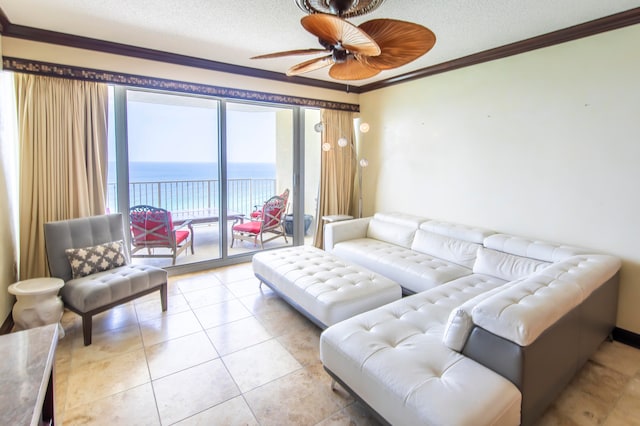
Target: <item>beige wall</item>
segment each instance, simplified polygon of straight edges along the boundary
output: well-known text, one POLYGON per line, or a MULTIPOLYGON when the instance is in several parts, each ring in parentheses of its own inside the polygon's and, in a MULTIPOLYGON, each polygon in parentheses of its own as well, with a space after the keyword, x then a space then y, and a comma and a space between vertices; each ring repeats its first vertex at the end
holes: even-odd
POLYGON ((640 56, 636 54, 640 35, 639 25, 435 76, 360 95, 362 118, 372 125, 361 146, 371 165, 365 172, 365 212, 396 210, 486 227, 519 235, 589 247, 620 256, 623 260, 618 321, 618 326, 640 334, 640 183, 640 56))

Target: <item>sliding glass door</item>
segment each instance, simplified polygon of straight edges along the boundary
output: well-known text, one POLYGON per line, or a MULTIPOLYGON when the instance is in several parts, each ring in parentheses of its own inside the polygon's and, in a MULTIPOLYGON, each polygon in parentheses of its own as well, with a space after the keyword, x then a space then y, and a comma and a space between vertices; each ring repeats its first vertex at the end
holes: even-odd
MULTIPOLYGON (((143 247, 134 254, 147 262, 161 266, 173 265, 173 253, 180 250, 181 245, 192 245, 193 251, 187 247, 175 262, 181 264, 220 258, 220 251, 218 246, 220 213, 219 146, 218 116, 219 104, 218 100, 162 93, 128 90, 126 95, 129 196, 129 209, 155 211, 149 207, 167 210, 168 226, 176 231, 173 241, 162 242, 165 230, 138 229, 140 242, 135 244, 143 247), (152 250, 148 249, 149 239, 154 244, 152 250)), ((146 229, 154 226, 146 224, 146 229)))
MULTIPOLYGON (((237 102, 180 94, 111 87, 109 139, 108 209, 113 212, 120 211, 129 221, 131 209, 163 209, 171 215, 171 228, 190 234, 193 250, 189 247, 173 259, 174 246, 160 247, 158 243, 144 245, 136 251, 134 261, 164 267, 175 267, 181 272, 247 260, 252 253, 261 250, 311 242, 317 194, 317 178, 304 179, 304 169, 319 170, 319 136, 311 130, 317 121, 318 111, 289 107, 237 102), (274 197, 283 203, 277 213, 264 205, 274 197), (310 149, 302 143, 308 138, 313 145, 310 149)), ((132 243, 138 243, 140 226, 130 221, 132 243)), ((150 238, 160 238, 154 229, 150 238)))
POLYGON ((293 202, 293 109, 251 104, 226 102, 226 140, 227 202, 229 214, 239 218, 231 224, 230 240, 231 256, 268 248, 282 247, 293 243, 293 225, 290 211, 293 202))

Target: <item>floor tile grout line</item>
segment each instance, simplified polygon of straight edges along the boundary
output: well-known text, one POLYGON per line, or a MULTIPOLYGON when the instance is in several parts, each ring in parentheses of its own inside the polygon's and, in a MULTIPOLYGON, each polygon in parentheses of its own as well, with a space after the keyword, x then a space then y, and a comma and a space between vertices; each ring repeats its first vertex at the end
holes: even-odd
POLYGON ((142 332, 142 327, 138 319, 138 325, 141 339, 145 356, 145 360, 147 367, 148 372, 150 381, 149 384, 150 385, 154 401, 154 404, 158 420, 158 424, 162 426, 162 420, 158 404, 158 399, 156 393, 155 387, 153 385, 153 378, 151 373, 151 369, 149 365, 149 359, 147 351, 147 345, 144 344, 144 340, 142 332))

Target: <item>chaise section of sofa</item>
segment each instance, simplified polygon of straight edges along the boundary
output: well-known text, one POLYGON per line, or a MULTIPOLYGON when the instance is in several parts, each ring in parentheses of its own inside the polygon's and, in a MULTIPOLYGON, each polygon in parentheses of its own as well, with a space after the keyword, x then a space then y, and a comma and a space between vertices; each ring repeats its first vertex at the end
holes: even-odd
POLYGON ((478 275, 471 281, 471 276, 413 295, 329 327, 321 334, 320 355, 325 369, 345 387, 378 414, 382 421, 395 425, 517 425, 520 418, 521 394, 515 385, 499 374, 443 344, 442 337, 450 311, 471 298, 504 284, 503 280, 478 275))

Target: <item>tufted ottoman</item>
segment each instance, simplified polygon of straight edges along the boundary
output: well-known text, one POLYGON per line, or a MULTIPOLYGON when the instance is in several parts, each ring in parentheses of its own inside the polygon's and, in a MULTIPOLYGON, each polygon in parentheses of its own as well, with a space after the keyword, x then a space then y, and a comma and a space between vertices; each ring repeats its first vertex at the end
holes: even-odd
POLYGON ((316 247, 298 246, 258 253, 254 255, 252 263, 254 273, 262 283, 266 284, 294 307, 323 329, 331 325, 358 314, 381 306, 401 298, 401 287, 396 283, 384 277, 359 266, 353 265, 316 247))

